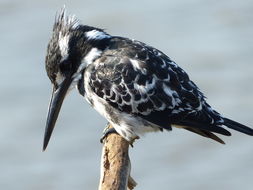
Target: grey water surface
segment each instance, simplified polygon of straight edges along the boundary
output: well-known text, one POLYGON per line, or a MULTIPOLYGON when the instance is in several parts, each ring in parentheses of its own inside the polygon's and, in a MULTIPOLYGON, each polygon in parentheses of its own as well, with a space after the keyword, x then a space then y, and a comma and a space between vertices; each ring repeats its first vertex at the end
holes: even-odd
MULTIPOLYGON (((42 1, 26 0, 0 0, 0 90, 0 190, 68 190, 97 189, 99 181, 101 146, 99 139, 106 122, 100 115, 93 110, 75 90, 67 97, 62 108, 55 130, 47 150, 42 153, 42 143, 47 111, 51 90, 51 85, 44 68, 44 62, 47 44, 51 34, 55 13, 65 4, 68 12, 76 15, 85 24, 105 28, 107 32, 113 35, 119 35, 140 40, 159 49, 165 53, 187 71, 191 78, 207 96, 210 104, 226 116, 253 127, 253 4, 251 0, 238 1, 234 0, 158 0, 154 1, 134 0, 123 1, 109 0, 104 1, 94 0, 78 0, 74 1, 46 0, 42 1)), ((225 146, 180 129, 175 129, 171 132, 148 134, 136 142, 134 148, 129 149, 132 163, 132 175, 138 183, 136 190, 168 189, 179 190, 225 190, 253 190, 253 137, 232 131, 233 137, 222 137, 227 144, 225 146)))

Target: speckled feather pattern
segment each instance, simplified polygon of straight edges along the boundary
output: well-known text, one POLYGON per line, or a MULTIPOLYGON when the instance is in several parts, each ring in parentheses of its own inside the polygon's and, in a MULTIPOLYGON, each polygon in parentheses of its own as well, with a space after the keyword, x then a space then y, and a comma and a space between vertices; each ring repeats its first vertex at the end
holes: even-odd
MULTIPOLYGON (((239 123, 224 117, 210 107, 203 94, 183 69, 162 52, 144 43, 126 38, 109 35, 101 29, 85 25, 81 25, 79 21, 72 16, 65 16, 64 8, 56 18, 53 29, 53 33, 47 49, 46 64, 47 73, 56 91, 59 88, 67 88, 63 84, 69 84, 68 91, 76 85, 80 94, 83 95, 92 106, 96 110, 107 119, 121 136, 130 141, 147 132, 163 130, 171 130, 173 126, 185 129, 211 139, 224 143, 220 138, 213 134, 213 132, 229 136, 232 134, 222 126, 225 126, 249 135, 253 135, 252 129, 239 123), (71 79, 70 83, 63 82, 71 79)), ((45 146, 50 138, 51 133, 46 133, 48 137, 45 146)), ((53 121, 49 128, 55 127, 53 121)))
MULTIPOLYGON (((203 117, 203 123, 213 125, 220 125, 223 121, 221 116, 216 112, 206 103, 204 95, 200 92, 198 88, 189 78, 185 71, 162 52, 139 41, 118 37, 112 37, 110 40, 110 45, 93 64, 88 66, 89 78, 87 78, 90 89, 99 97, 103 99, 104 106, 109 107, 113 107, 118 113, 110 117, 119 117, 119 113, 124 113, 143 121, 148 122, 150 127, 157 126, 170 130, 172 124, 180 124, 177 122, 188 117, 196 117, 196 121, 203 117)), ((94 95, 88 98, 93 99, 94 95)), ((119 125, 123 125, 120 121, 119 125)))

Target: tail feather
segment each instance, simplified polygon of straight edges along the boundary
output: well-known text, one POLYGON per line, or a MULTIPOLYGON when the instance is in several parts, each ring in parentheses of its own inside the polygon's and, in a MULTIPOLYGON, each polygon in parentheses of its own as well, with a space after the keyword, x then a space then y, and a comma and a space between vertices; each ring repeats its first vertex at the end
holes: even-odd
POLYGON ((211 125, 207 123, 200 123, 195 121, 189 120, 182 120, 184 121, 175 122, 173 123, 178 125, 187 126, 193 128, 199 129, 201 130, 208 131, 220 134, 227 136, 231 136, 231 133, 227 130, 218 125, 211 125))
POLYGON ((243 133, 248 135, 253 136, 253 129, 237 122, 227 118, 223 118, 219 113, 213 110, 209 107, 210 108, 204 109, 196 114, 190 114, 186 116, 186 117, 179 121, 174 121, 173 124, 178 125, 187 130, 195 133, 205 137, 210 138, 214 140, 223 144, 226 144, 221 139, 214 134, 213 133, 219 134, 227 136, 231 136, 231 133, 225 127, 225 126, 229 128, 243 133))
POLYGON ((227 118, 223 118, 224 122, 224 125, 227 126, 227 127, 235 130, 246 134, 249 135, 253 136, 253 129, 246 126, 235 121, 231 120, 227 118))
POLYGON ((188 127, 184 127, 184 129, 185 129, 192 132, 208 138, 210 138, 222 144, 225 144, 225 142, 217 136, 212 133, 208 131, 197 129, 188 127))

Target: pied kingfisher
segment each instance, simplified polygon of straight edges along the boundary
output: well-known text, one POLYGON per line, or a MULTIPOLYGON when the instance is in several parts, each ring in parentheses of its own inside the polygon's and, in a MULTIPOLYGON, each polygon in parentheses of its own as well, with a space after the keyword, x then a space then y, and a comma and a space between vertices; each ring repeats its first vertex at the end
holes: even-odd
POLYGON ((43 148, 45 151, 53 130, 62 104, 67 92, 76 87, 81 95, 85 97, 89 104, 99 112, 102 116, 106 118, 116 131, 120 135, 130 143, 144 133, 153 131, 172 130, 172 127, 182 128, 200 135, 214 140, 224 144, 222 140, 213 133, 229 136, 232 134, 222 126, 225 126, 249 135, 253 135, 253 129, 224 117, 213 109, 206 101, 205 97, 193 81, 190 80, 186 72, 167 56, 162 52, 139 41, 117 36, 112 36, 105 32, 101 29, 85 25, 81 25, 77 19, 73 16, 66 16, 64 8, 56 16, 51 39, 48 45, 46 59, 46 68, 47 74, 53 85, 53 90, 49 108, 44 139, 44 144, 43 148))

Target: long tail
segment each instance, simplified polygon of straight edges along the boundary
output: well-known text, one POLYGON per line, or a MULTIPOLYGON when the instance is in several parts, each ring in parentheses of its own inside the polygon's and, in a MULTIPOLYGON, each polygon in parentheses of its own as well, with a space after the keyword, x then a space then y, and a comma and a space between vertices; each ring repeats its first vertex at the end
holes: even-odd
POLYGON ((225 142, 220 138, 214 134, 208 131, 203 130, 199 129, 197 129, 189 127, 182 127, 185 129, 192 132, 208 138, 210 138, 222 144, 225 144, 225 142))
POLYGON ((224 141, 223 141, 213 133, 216 133, 221 134, 226 136, 230 136, 231 134, 228 130, 222 127, 222 125, 234 130, 241 132, 245 134, 253 136, 253 129, 246 126, 230 119, 219 116, 220 117, 219 121, 221 122, 217 124, 211 124, 209 123, 210 121, 205 112, 203 112, 197 116, 196 115, 192 115, 187 117, 180 121, 176 122, 173 123, 177 125, 178 125, 187 130, 198 134, 205 137, 210 138, 214 140, 223 144, 224 144, 224 141))
POLYGON ((235 121, 231 120, 227 118, 223 118, 224 122, 224 125, 227 126, 227 127, 232 129, 246 134, 249 135, 253 136, 253 129, 246 126, 235 121))

